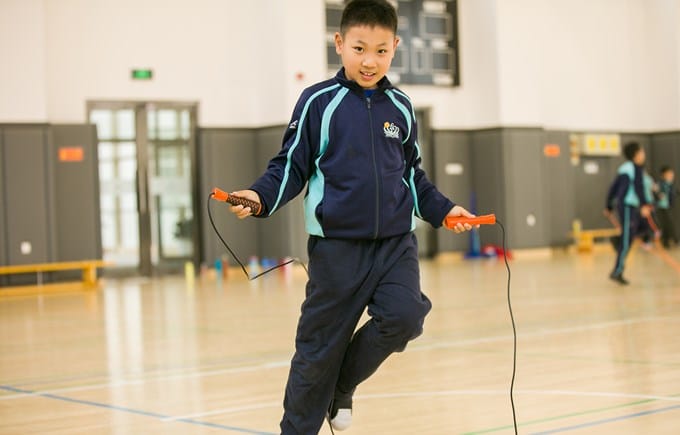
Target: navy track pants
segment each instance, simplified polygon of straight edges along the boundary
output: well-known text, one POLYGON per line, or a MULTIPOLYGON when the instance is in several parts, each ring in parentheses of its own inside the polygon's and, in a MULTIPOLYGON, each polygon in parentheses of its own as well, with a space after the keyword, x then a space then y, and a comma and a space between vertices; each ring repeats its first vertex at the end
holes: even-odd
POLYGON ((293 357, 284 398, 284 414, 280 425, 282 435, 298 434, 311 435, 319 433, 337 385, 340 391, 350 392, 371 375, 390 354, 404 350, 408 342, 421 334, 425 317, 431 308, 430 300, 421 292, 416 238, 413 233, 372 241, 321 238, 311 236, 308 243, 310 277, 306 287, 306 297, 303 303, 296 336, 296 351, 293 357), (359 320, 367 307, 370 319, 355 332, 359 320))
POLYGON ((621 232, 620 241, 617 247, 617 253, 616 262, 612 273, 618 275, 622 275, 625 267, 625 261, 635 237, 640 230, 641 222, 641 216, 638 208, 624 205, 618 208, 619 220, 621 227, 621 232))

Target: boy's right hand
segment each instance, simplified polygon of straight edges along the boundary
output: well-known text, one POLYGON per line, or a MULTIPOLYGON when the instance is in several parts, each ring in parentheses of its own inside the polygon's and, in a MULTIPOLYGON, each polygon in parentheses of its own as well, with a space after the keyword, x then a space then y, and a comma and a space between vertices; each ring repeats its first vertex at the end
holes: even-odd
MULTIPOLYGON (((256 191, 250 190, 233 191, 230 194, 235 196, 244 198, 261 204, 259 196, 256 191)), ((250 207, 245 207, 241 205, 232 206, 234 205, 230 206, 230 211, 235 214, 239 219, 243 219, 247 217, 252 215, 252 211, 250 207)))

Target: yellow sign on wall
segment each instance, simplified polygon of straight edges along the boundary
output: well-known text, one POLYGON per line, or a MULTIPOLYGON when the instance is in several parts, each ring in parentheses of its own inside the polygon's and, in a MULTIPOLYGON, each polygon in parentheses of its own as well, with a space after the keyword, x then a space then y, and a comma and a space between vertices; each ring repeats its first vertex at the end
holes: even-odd
POLYGON ((584 134, 583 137, 581 151, 583 155, 595 155, 606 156, 619 155, 621 152, 620 137, 618 134, 584 134))

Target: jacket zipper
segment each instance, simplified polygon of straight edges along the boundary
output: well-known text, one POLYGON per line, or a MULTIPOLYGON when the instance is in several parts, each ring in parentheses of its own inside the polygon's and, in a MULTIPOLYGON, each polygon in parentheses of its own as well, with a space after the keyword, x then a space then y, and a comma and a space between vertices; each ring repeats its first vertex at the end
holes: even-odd
POLYGON ((372 118, 371 111, 371 101, 370 97, 366 97, 369 120, 369 124, 371 143, 374 171, 376 195, 375 200, 375 226, 374 239, 377 239, 379 233, 380 209, 380 187, 379 183, 380 181, 377 164, 376 157, 375 140, 374 135, 372 118))

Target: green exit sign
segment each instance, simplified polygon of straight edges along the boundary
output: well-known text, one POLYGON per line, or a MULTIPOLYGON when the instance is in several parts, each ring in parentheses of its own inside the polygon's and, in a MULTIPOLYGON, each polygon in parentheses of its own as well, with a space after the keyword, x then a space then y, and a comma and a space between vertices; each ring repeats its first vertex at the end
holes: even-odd
POLYGON ((153 76, 153 70, 149 69, 132 69, 131 74, 131 78, 134 80, 151 80, 153 76))

